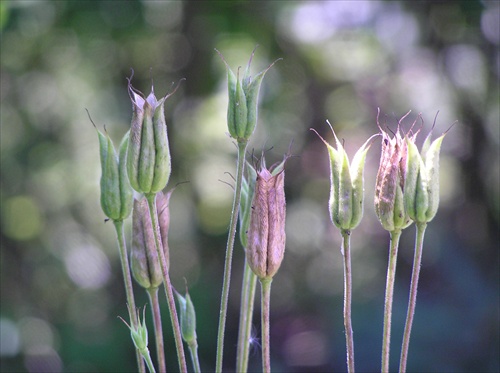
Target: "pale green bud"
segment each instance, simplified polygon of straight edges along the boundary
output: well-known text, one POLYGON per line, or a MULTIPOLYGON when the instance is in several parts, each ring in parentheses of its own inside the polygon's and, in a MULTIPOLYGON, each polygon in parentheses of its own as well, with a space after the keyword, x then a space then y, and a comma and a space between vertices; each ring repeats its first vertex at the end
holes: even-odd
POLYGON ((196 315, 193 303, 190 296, 187 290, 184 298, 179 292, 175 292, 180 306, 179 313, 181 332, 183 340, 190 346, 197 345, 196 324, 196 315))
POLYGON ((123 220, 129 216, 132 209, 133 191, 128 180, 126 169, 126 158, 129 132, 126 133, 121 142, 119 150, 119 154, 117 154, 113 144, 108 134, 104 134, 97 129, 99 141, 101 165, 102 173, 100 182, 101 196, 101 206, 106 216, 115 221, 123 220))
POLYGON ((336 149, 329 144, 315 131, 327 148, 330 160, 330 178, 331 184, 329 204, 329 208, 331 220, 335 226, 342 230, 352 230, 359 224, 363 216, 364 204, 364 167, 367 153, 376 135, 374 135, 367 140, 356 153, 351 164, 349 164, 349 159, 341 143, 332 129, 336 144, 336 149))
POLYGON ((140 321, 137 327, 130 326, 127 322, 120 317, 120 318, 127 326, 130 329, 131 337, 135 347, 137 348, 142 355, 147 354, 149 355, 148 346, 148 332, 147 327, 145 321, 145 308, 144 306, 142 323, 141 324, 140 315, 137 310, 137 319, 140 321))
POLYGON ((228 130, 231 136, 239 142, 247 142, 253 133, 257 124, 258 110, 258 100, 261 84, 264 76, 277 60, 270 65, 269 67, 253 77, 250 74, 250 67, 255 50, 253 51, 243 78, 240 78, 239 69, 236 76, 231 70, 220 52, 216 50, 219 54, 226 66, 228 75, 228 93, 229 97, 227 117, 228 130))

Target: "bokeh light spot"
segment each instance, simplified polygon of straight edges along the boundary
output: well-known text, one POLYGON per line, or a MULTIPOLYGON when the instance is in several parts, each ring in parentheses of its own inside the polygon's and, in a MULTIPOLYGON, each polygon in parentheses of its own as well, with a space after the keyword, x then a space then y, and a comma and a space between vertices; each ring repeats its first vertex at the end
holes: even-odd
POLYGON ((13 239, 18 240, 28 240, 37 236, 41 231, 43 223, 42 222, 40 210, 38 205, 34 199, 28 196, 16 196, 7 200, 4 205, 2 222, 4 234, 13 239))
POLYGON ((81 246, 70 249, 65 256, 64 260, 68 274, 75 284, 82 288, 95 289, 99 288, 105 285, 109 279, 111 271, 109 262, 107 258, 101 250, 93 246, 88 245, 86 246, 81 246))

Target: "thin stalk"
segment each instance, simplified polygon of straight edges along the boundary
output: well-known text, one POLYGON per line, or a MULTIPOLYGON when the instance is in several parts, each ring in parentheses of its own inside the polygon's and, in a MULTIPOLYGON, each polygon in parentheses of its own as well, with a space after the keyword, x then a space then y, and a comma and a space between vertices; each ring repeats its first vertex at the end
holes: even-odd
POLYGON ((156 347, 158 364, 158 368, 160 373, 166 373, 166 363, 165 358, 162 325, 160 307, 159 303, 158 294, 158 287, 147 289, 147 292, 150 300, 153 319, 154 324, 156 347))
POLYGON ((384 314, 383 339, 382 352, 382 367, 381 372, 385 373, 389 372, 390 341, 391 331, 391 322, 392 314, 393 296, 395 279, 398 247, 401 234, 401 230, 395 230, 390 233, 390 246, 388 264, 386 283, 384 314))
POLYGON ((270 332, 269 334, 270 326, 270 297, 272 278, 267 279, 261 279, 261 307, 262 347, 262 365, 264 373, 271 373, 270 354, 270 332))
MULTIPOLYGON (((118 246, 121 265, 128 306, 128 310, 131 324, 132 324, 133 328, 137 330, 139 323, 137 316, 135 302, 128 258, 122 219, 117 221, 113 221, 117 235, 118 246)), ((138 349, 136 349, 136 355, 139 371, 141 373, 146 373, 144 362, 138 349)))
POLYGON ((423 247, 424 236, 427 224, 428 223, 416 223, 416 237, 414 259, 411 281, 410 288, 407 316, 403 338, 400 362, 400 373, 406 372, 407 359, 408 355, 409 343, 412 326, 416 303, 417 292, 423 247))
POLYGON ((346 356, 348 371, 350 373, 355 373, 354 364, 354 347, 351 314, 352 292, 352 273, 351 264, 350 241, 350 230, 342 230, 341 232, 343 240, 342 247, 342 252, 344 260, 344 322, 346 337, 346 356))
POLYGON ((199 360, 198 355, 198 345, 196 339, 194 339, 194 341, 189 344, 188 345, 189 350, 191 357, 192 362, 194 371, 195 373, 199 373, 201 372, 199 360))
POLYGON ((176 348, 180 372, 187 373, 187 368, 181 334, 179 322, 177 314, 173 292, 165 256, 162 248, 161 239, 159 233, 157 209, 155 200, 156 198, 156 194, 148 194, 146 197, 148 202, 156 246, 157 252, 161 267, 164 285, 169 311, 171 321, 173 329, 176 348))
POLYGON ((219 323, 217 344, 216 373, 222 372, 224 338, 227 310, 231 271, 232 257, 237 223, 240 203, 242 178, 247 142, 238 142, 238 151, 237 170, 235 190, 234 196, 227 243, 223 283, 221 301, 219 323))
POLYGON ((236 371, 242 373, 246 373, 248 368, 249 351, 254 304, 255 293, 257 281, 257 277, 250 268, 245 258, 242 289, 240 311, 239 331, 237 353, 237 362, 236 371))
POLYGON ((145 353, 142 355, 148 367, 150 373, 156 373, 156 371, 155 369, 148 349, 146 349, 145 353))

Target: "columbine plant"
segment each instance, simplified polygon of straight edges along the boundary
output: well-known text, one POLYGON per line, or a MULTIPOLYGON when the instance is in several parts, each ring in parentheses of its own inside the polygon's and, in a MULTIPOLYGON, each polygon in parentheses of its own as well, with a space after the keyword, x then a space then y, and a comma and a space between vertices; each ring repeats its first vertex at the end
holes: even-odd
POLYGON ((228 103, 227 120, 228 130, 231 137, 237 142, 238 150, 236 181, 226 252, 221 301, 217 347, 216 372, 222 372, 224 337, 230 281, 232 259, 241 195, 241 188, 243 176, 243 170, 245 162, 245 155, 247 144, 255 129, 257 123, 258 111, 258 100, 261 84, 265 74, 272 66, 274 62, 266 69, 253 77, 250 74, 250 68, 255 49, 249 60, 245 74, 241 80, 238 72, 236 76, 224 59, 221 53, 217 51, 225 64, 227 69, 228 79, 228 92, 229 98, 228 103))
POLYGON ((400 372, 405 372, 406 368, 410 336, 415 309, 418 283, 421 264, 424 235, 427 224, 434 218, 437 212, 439 204, 439 155, 442 142, 447 132, 431 142, 431 131, 426 138, 420 152, 415 144, 415 137, 406 136, 406 142, 408 149, 406 183, 404 195, 404 205, 409 216, 416 223, 416 235, 414 259, 411 281, 407 315, 402 345, 400 364, 400 372))
MULTIPOLYGON (((379 110, 377 117, 377 124, 381 132, 382 138, 381 158, 377 175, 375 191, 375 211, 381 224, 390 234, 390 243, 384 309, 383 341, 382 348, 382 372, 389 372, 390 341, 392 310, 395 275, 399 242, 402 230, 410 225, 411 221, 404 206, 404 192, 407 164, 407 141, 401 134, 400 124, 411 113, 409 112, 399 120, 397 130, 393 137, 381 128, 378 122, 379 110)), ((414 140, 414 136, 408 138, 414 140)))
POLYGON ((336 142, 336 149, 329 144, 318 134, 320 138, 327 147, 330 159, 331 173, 330 177, 331 183, 330 199, 329 203, 331 222, 340 229, 343 240, 341 251, 344 259, 344 323, 346 335, 346 356, 348 372, 355 372, 354 357, 354 346, 351 316, 352 290, 352 276, 350 246, 350 238, 351 232, 360 222, 363 216, 364 182, 363 174, 366 155, 375 135, 369 138, 356 153, 350 166, 347 154, 328 121, 336 142))
POLYGON ((159 100, 155 96, 153 86, 150 94, 145 98, 141 92, 133 88, 129 79, 128 89, 133 106, 129 145, 127 157, 127 167, 128 175, 132 188, 139 193, 143 194, 147 199, 156 249, 159 261, 173 329, 180 371, 187 372, 184 350, 174 297, 169 275, 168 267, 158 226, 158 215, 156 203, 156 194, 164 188, 168 182, 171 171, 171 164, 166 123, 164 113, 164 104, 167 98, 175 92, 175 90, 159 100))

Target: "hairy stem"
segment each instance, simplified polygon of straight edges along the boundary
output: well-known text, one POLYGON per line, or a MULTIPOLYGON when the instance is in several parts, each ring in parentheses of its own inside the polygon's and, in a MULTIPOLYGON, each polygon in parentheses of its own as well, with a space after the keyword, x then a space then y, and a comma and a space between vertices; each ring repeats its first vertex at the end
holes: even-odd
MULTIPOLYGON (((129 317, 133 328, 137 330, 139 323, 136 311, 135 300, 134 296, 129 263, 127 254, 126 243, 123 226, 123 220, 113 221, 116 231, 121 265, 128 306, 129 317)), ((145 366, 141 355, 138 349, 136 349, 136 355, 139 371, 141 373, 145 373, 145 366)))
POLYGON ((408 355, 409 343, 415 309, 420 269, 422 256, 424 236, 427 224, 425 223, 416 223, 416 235, 414 259, 411 281, 409 298, 407 316, 403 338, 400 362, 400 373, 406 372, 407 359, 408 355))
POLYGON ((188 345, 188 346, 190 353, 194 371, 195 373, 199 373, 201 372, 198 354, 198 345, 196 339, 194 341, 189 344, 188 345))
POLYGON ((343 239, 342 251, 344 262, 344 322, 346 337, 346 355, 348 371, 350 373, 354 373, 354 346, 351 314, 352 292, 352 273, 351 264, 350 241, 350 230, 342 230, 341 234, 343 239))
POLYGON ((158 224, 158 218, 156 204, 156 194, 148 194, 146 197, 148 202, 157 251, 158 257, 160 261, 162 272, 164 286, 168 305, 170 317, 173 329, 176 348, 180 372, 187 373, 187 368, 181 334, 179 322, 176 309, 174 297, 165 256, 162 247, 158 224))
POLYGON ((216 370, 217 373, 223 372, 222 371, 224 338, 230 282, 232 258, 237 223, 240 203, 242 178, 243 174, 243 168, 245 160, 245 154, 247 142, 238 142, 238 151, 237 170, 235 190, 227 244, 222 292, 221 301, 219 323, 217 345, 216 370))
POLYGON ((241 299, 240 312, 239 331, 237 353, 237 362, 236 371, 242 373, 246 373, 248 368, 249 349, 253 314, 255 293, 257 281, 257 277, 250 268, 245 258, 241 299))
POLYGON ((264 373, 271 373, 270 354, 270 295, 272 278, 267 279, 260 279, 262 292, 261 299, 261 307, 262 347, 262 365, 264 373))
POLYGON ((158 287, 155 288, 151 288, 147 290, 149 297, 151 305, 155 334, 156 347, 158 363, 158 368, 160 373, 166 373, 166 363, 165 358, 162 325, 160 307, 159 303, 158 294, 158 287))
POLYGON ((395 230, 390 233, 390 244, 388 264, 386 283, 384 314, 383 336, 382 355, 382 367, 381 372, 385 373, 389 372, 390 341, 391 331, 391 322, 392 314, 393 296, 395 279, 397 258, 398 249, 400 236, 401 236, 401 230, 395 230))
POLYGON ((156 373, 156 371, 155 369, 148 349, 142 354, 144 355, 142 355, 148 367, 150 373, 156 373))

